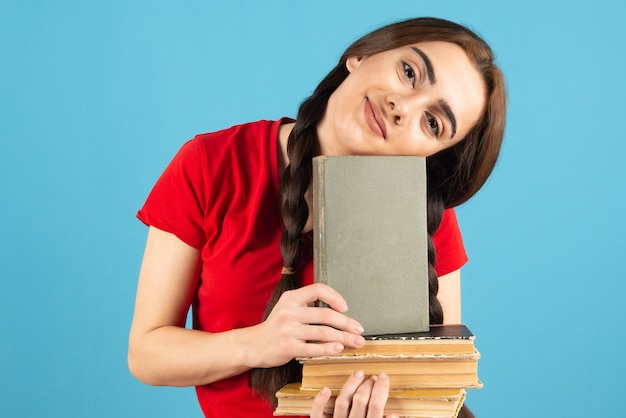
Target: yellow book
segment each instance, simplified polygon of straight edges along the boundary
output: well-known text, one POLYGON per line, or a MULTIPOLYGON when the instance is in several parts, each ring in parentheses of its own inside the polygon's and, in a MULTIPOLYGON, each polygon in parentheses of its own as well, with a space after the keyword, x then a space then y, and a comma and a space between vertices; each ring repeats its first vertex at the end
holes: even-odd
POLYGON ((337 355, 313 357, 304 357, 296 359, 303 365, 302 374, 302 387, 308 389, 320 389, 324 387, 338 390, 355 370, 362 370, 367 376, 385 373, 390 377, 390 386, 393 390, 423 388, 472 388, 481 387, 478 377, 478 362, 480 355, 474 346, 474 336, 464 324, 431 326, 429 331, 416 333, 397 335, 384 335, 367 337, 365 346, 358 349, 346 349, 337 355))
POLYGON ((475 352, 471 354, 439 355, 405 356, 373 356, 358 358, 332 358, 309 360, 298 359, 303 363, 302 378, 302 386, 307 389, 315 389, 319 390, 325 387, 332 389, 340 389, 353 372, 357 370, 362 370, 366 376, 377 375, 385 373, 390 377, 390 389, 432 388, 476 388, 481 387, 478 377, 477 368, 479 353, 475 352))
MULTIPOLYGON (((455 389, 422 389, 391 391, 385 409, 385 415, 395 413, 402 417, 423 418, 456 418, 466 396, 465 389, 457 388, 455 389)), ((300 381, 287 385, 277 392, 278 407, 273 414, 277 416, 309 415, 314 398, 320 392, 316 390, 302 389, 300 381)), ((325 412, 332 415, 334 408, 334 402, 340 390, 332 390, 331 400, 326 405, 325 412)))

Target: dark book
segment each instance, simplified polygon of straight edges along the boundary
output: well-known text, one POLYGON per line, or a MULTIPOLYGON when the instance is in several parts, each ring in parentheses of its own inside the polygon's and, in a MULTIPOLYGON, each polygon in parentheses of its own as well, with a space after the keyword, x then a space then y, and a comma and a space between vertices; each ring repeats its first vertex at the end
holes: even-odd
POLYGON ((354 356, 360 357, 365 356, 389 356, 402 355, 407 356, 419 354, 473 354, 476 350, 474 344, 475 336, 465 324, 451 324, 449 325, 431 325, 429 331, 400 334, 386 334, 366 337, 365 346, 357 349, 353 348, 347 348, 335 356, 347 357, 354 356))
POLYGON ((426 341, 441 340, 468 340, 472 341, 476 338, 469 328, 464 324, 436 324, 434 325, 430 325, 429 329, 425 331, 394 334, 387 333, 389 334, 372 335, 367 337, 368 340, 422 340, 426 341))
POLYGON ((339 156, 319 156, 313 162, 314 273, 316 282, 326 283, 338 291, 346 299, 349 309, 347 314, 360 322, 365 327, 365 335, 395 334, 429 330, 428 265, 427 252, 425 159, 421 157, 339 156))

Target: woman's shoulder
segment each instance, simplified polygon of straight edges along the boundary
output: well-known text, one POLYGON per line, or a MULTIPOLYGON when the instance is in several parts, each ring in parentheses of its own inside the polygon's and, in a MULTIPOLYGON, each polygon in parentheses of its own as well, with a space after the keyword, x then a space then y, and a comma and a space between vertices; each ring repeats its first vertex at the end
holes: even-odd
POLYGON ((454 209, 450 208, 444 211, 442 220, 438 228, 432 238, 437 254, 435 265, 435 269, 439 276, 445 275, 462 267, 468 261, 468 257, 464 246, 462 237, 455 211, 454 209))
POLYGON ((249 141, 255 143, 262 143, 271 139, 273 131, 277 131, 280 124, 281 120, 260 120, 234 125, 227 128, 215 131, 197 134, 193 140, 197 142, 199 146, 208 146, 213 147, 221 145, 229 145, 235 142, 242 142, 249 141))
POLYGON ((269 175, 270 183, 278 187, 278 174, 277 139, 280 125, 289 121, 288 117, 277 120, 262 120, 236 125, 217 131, 199 134, 187 143, 186 161, 202 172, 206 183, 212 182, 216 178, 223 180, 226 172, 230 176, 252 180, 250 176, 262 178, 269 175))
POLYGON ((443 213, 442 219, 433 237, 434 241, 446 241, 452 238, 455 240, 461 240, 461 234, 456 214, 454 208, 446 208, 443 213))

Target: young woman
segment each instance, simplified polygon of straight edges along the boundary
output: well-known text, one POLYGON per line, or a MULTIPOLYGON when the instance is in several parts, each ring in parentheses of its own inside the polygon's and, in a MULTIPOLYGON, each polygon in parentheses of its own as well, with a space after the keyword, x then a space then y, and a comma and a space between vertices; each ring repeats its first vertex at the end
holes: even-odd
MULTIPOLYGON (((368 34, 349 47, 335 67, 300 108, 296 120, 260 121, 198 136, 184 145, 159 179, 137 217, 150 227, 140 275, 129 345, 129 368, 138 379, 152 385, 195 386, 205 416, 272 416, 273 393, 298 374, 294 357, 337 353, 345 347, 363 346, 362 326, 342 313, 348 309, 341 295, 325 285, 313 284, 309 200, 313 156, 320 155, 414 155, 427 157, 430 303, 430 323, 460 323, 460 268, 467 260, 452 207, 466 201, 481 188, 495 165, 503 135, 506 108, 504 82, 487 44, 465 27, 441 19, 423 18, 395 23, 368 34), (186 313, 193 304, 194 329, 184 329, 186 313), (330 308, 310 307, 314 300, 326 301, 330 308)), ((338 397, 335 416, 382 416, 389 388, 386 375, 366 379, 356 370, 338 397)), ((320 417, 329 393, 325 390, 317 397, 311 415, 320 417)))

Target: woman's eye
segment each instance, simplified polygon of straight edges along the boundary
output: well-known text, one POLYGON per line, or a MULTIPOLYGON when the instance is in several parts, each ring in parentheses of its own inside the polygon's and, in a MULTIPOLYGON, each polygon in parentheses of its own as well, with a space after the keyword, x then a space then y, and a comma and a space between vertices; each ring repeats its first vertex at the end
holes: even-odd
POLYGON ((428 114, 426 116, 428 125, 432 133, 437 137, 439 136, 439 131, 440 131, 438 122, 437 121, 432 115, 428 114))
POLYGON ((415 85, 416 77, 415 71, 413 69, 410 65, 404 62, 403 63, 403 68, 406 76, 413 86, 415 85))

